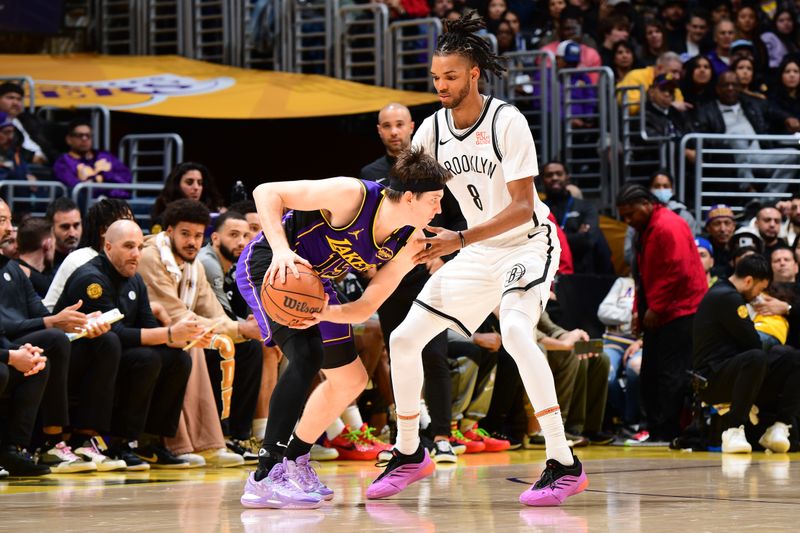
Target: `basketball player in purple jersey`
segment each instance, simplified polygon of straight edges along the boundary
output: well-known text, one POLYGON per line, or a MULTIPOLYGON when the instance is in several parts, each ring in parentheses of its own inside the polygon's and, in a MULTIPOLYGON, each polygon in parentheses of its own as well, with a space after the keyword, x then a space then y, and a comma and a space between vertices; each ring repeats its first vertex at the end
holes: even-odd
POLYGON ((440 211, 440 201, 451 174, 422 150, 410 150, 401 155, 390 173, 388 187, 367 181, 344 177, 315 181, 302 181, 262 184, 253 191, 263 230, 246 247, 237 264, 237 285, 261 327, 263 341, 278 344, 290 363, 273 391, 266 431, 257 470, 248 477, 241 503, 248 508, 314 508, 334 493, 319 480, 309 462, 309 452, 314 441, 365 388, 368 377, 355 349, 351 324, 366 321, 395 289, 403 277, 415 265, 414 256, 421 251, 421 235, 415 235, 416 228, 424 228, 440 211), (265 277, 280 286, 287 275, 299 277, 296 262, 313 268, 322 278, 328 302, 319 315, 294 328, 278 325, 266 314, 259 294, 265 277), (351 270, 365 272, 378 269, 361 298, 351 303, 340 304, 330 281, 351 270), (321 369, 326 380, 305 400, 313 380, 321 369))
POLYGON ((469 228, 459 233, 436 227, 436 236, 425 240, 429 246, 417 255, 417 261, 426 261, 462 249, 457 257, 432 274, 403 322, 395 330, 390 339, 391 366, 398 424, 398 440, 386 469, 367 490, 367 498, 384 498, 398 493, 409 484, 429 474, 428 460, 419 442, 419 400, 423 378, 421 350, 436 334, 449 327, 469 337, 495 307, 499 306, 502 341, 509 354, 514 358, 546 440, 546 467, 539 480, 519 497, 521 503, 534 506, 559 505, 568 497, 584 490, 589 481, 567 444, 551 371, 546 359, 536 343, 535 329, 546 303, 559 261, 560 251, 555 228, 548 220, 549 209, 536 196, 532 180, 539 173, 534 142, 525 117, 514 106, 478 92, 479 79, 487 70, 502 76, 503 66, 477 32, 484 24, 474 11, 455 21, 446 21, 431 63, 431 74, 443 108, 425 120, 413 138, 412 144, 436 155, 437 161, 454 174, 447 186, 458 201, 469 228))

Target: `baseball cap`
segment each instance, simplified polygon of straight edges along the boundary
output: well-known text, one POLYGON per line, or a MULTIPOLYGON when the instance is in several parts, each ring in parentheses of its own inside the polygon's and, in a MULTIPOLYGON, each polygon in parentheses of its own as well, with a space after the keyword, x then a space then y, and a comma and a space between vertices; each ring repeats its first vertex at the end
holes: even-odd
POLYGON ((9 116, 6 112, 0 112, 0 128, 4 128, 8 126, 13 126, 13 122, 9 116))
POLYGON ((654 79, 653 85, 659 88, 670 88, 674 89, 678 87, 678 80, 670 73, 664 73, 657 75, 654 79))
POLYGON ((712 221, 718 218, 726 218, 735 219, 734 213, 732 209, 725 204, 715 204, 710 207, 710 209, 705 220, 706 226, 712 221))
POLYGON ((709 240, 703 237, 698 236, 694 239, 696 247, 706 249, 713 256, 713 247, 709 240))
POLYGON ((734 41, 731 45, 730 50, 732 54, 737 48, 748 48, 752 51, 754 51, 754 47, 752 41, 744 39, 739 39, 734 41))
POLYGON ((567 63, 578 63, 580 60, 580 45, 574 41, 568 40, 560 42, 556 51, 556 55, 563 58, 567 63))
POLYGON ((729 243, 730 250, 733 252, 737 249, 745 247, 754 247, 759 253, 763 253, 763 241, 756 231, 749 227, 743 226, 735 231, 729 243))

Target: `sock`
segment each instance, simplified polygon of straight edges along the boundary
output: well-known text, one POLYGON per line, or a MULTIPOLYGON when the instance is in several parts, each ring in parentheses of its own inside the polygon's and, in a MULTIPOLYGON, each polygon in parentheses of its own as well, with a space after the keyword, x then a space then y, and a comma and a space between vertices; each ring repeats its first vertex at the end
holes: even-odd
POLYGON ((427 405, 424 399, 420 399, 420 421, 419 423, 420 429, 427 429, 431 422, 431 418, 428 410, 427 405))
POLYGON ((555 406, 537 413, 537 418, 541 427, 541 432, 545 439, 546 455, 548 459, 554 459, 565 466, 571 466, 574 462, 572 453, 567 443, 564 432, 564 428, 559 407, 555 406))
POLYGON ((363 424, 363 420, 360 412, 357 406, 353 405, 349 405, 340 416, 345 425, 347 425, 352 429, 357 430, 361 428, 363 424))
POLYGON ((407 455, 412 455, 416 452, 420 445, 419 432, 419 413, 415 413, 406 415, 397 412, 397 424, 398 430, 396 447, 400 453, 407 455))
POLYGON ((274 453, 262 448, 259 452, 259 459, 258 466, 254 474, 255 481, 260 481, 266 477, 274 466, 276 464, 282 462, 283 456, 280 454, 274 453))
POLYGON ((332 440, 342 433, 344 429, 345 425, 341 418, 337 418, 326 430, 326 435, 328 440, 332 440))
POLYGON ((252 427, 252 436, 260 440, 263 440, 265 434, 268 418, 258 418, 253 420, 252 427))
POLYGON ((46 439, 44 445, 44 449, 48 450, 54 447, 63 440, 62 434, 56 434, 54 435, 45 435, 46 439))
POLYGON ((285 458, 293 461, 300 457, 309 453, 313 444, 304 441, 299 438, 296 433, 293 433, 285 452, 285 458))

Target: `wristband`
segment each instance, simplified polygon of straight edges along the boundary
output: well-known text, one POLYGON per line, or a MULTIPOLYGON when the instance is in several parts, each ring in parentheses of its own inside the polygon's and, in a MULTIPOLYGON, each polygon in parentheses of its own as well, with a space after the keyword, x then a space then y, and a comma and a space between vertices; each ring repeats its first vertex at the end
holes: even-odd
POLYGON ((168 326, 168 332, 167 330, 168 336, 168 343, 170 343, 170 344, 174 342, 172 337, 171 330, 171 326, 172 325, 168 326))
POLYGON ((463 235, 462 231, 459 231, 457 232, 460 239, 461 248, 463 249, 466 245, 464 236, 463 235))

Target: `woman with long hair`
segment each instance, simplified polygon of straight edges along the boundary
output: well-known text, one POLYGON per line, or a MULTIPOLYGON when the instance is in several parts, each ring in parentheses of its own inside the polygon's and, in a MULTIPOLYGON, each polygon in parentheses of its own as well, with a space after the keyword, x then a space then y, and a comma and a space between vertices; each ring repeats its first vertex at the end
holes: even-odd
POLYGON ((756 71, 754 61, 750 57, 744 56, 740 56, 735 59, 731 65, 731 70, 736 73, 738 81, 741 85, 743 94, 762 100, 766 100, 766 92, 767 88, 756 71))
POLYGON ((696 108, 698 106, 716 99, 715 87, 716 83, 716 77, 710 60, 704 56, 695 56, 684 65, 685 74, 682 79, 680 88, 685 100, 696 108))
POLYGON ((777 70, 777 79, 774 90, 771 95, 771 100, 783 111, 796 118, 800 118, 800 60, 797 55, 789 55, 784 58, 777 70))
POLYGON ((760 38, 766 47, 770 69, 776 69, 787 54, 793 53, 797 53, 800 49, 798 45, 797 25, 794 16, 793 11, 786 6, 777 10, 769 30, 763 33, 760 38))
POLYGON ((637 55, 641 63, 646 66, 651 66, 655 64, 656 60, 660 55, 669 50, 664 26, 660 21, 654 20, 648 20, 644 26, 644 35, 640 41, 642 44, 637 55))
POLYGON ((758 10, 754 4, 748 3, 744 3, 736 12, 734 22, 736 33, 736 39, 743 39, 751 42, 753 46, 753 50, 756 69, 765 69, 768 64, 768 56, 766 47, 764 43, 760 38, 761 33, 758 10))
POLYGON ((618 82, 624 78, 630 71, 637 67, 637 62, 633 47, 626 41, 619 41, 612 46, 612 70, 614 71, 615 79, 618 82))
POLYGON ((162 229, 160 223, 161 216, 169 203, 176 200, 186 198, 199 201, 208 207, 211 212, 218 212, 223 206, 223 200, 216 187, 212 176, 207 167, 199 163, 191 162, 185 162, 177 165, 166 179, 163 191, 158 197, 151 211, 151 219, 152 233, 159 233, 162 229))

